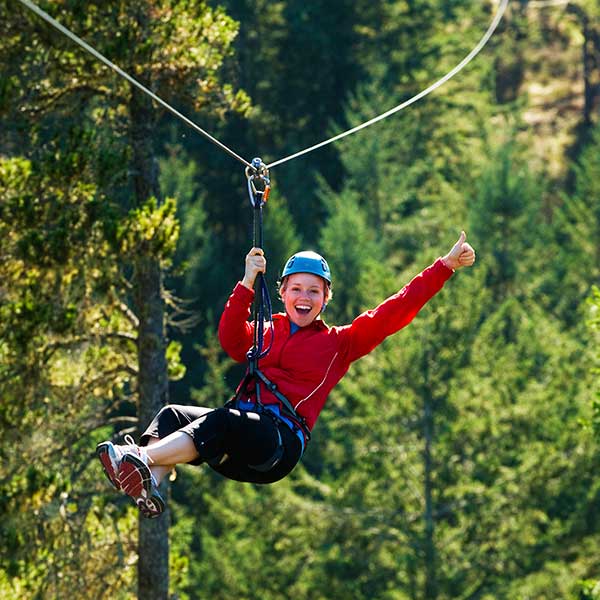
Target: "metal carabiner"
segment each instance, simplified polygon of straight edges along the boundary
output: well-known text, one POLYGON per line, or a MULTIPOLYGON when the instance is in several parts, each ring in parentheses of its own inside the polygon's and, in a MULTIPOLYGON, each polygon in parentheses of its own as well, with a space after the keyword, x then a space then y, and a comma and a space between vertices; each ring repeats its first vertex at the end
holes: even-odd
POLYGON ((246 167, 245 172, 248 183, 248 190, 251 204, 255 208, 259 208, 267 202, 270 190, 270 181, 269 172, 266 166, 260 158, 257 157, 252 160, 251 165, 246 167))

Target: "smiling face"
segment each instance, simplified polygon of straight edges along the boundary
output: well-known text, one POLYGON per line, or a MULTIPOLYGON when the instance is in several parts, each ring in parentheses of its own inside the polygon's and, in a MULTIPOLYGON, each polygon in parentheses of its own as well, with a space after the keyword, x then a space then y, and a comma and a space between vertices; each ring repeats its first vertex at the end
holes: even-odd
POLYGON ((287 277, 283 286, 281 287, 280 294, 284 304, 286 312, 292 322, 300 327, 304 327, 310 324, 320 313, 326 300, 326 283, 321 277, 308 273, 295 273, 287 277))

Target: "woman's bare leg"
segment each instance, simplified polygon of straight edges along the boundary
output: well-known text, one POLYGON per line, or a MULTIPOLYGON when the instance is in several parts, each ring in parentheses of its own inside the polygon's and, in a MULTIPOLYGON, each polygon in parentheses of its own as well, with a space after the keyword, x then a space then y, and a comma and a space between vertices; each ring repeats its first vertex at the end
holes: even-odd
MULTIPOLYGON (((163 479, 167 474, 171 472, 175 465, 154 465, 149 461, 150 470, 155 479, 159 485, 163 479)), ((151 446, 161 441, 159 438, 150 438, 147 444, 146 449, 151 446)))
POLYGON ((152 438, 148 441, 146 448, 147 455, 149 459, 148 463, 151 471, 158 483, 173 469, 176 464, 187 463, 200 457, 199 456, 191 437, 182 431, 177 431, 162 439, 152 438))

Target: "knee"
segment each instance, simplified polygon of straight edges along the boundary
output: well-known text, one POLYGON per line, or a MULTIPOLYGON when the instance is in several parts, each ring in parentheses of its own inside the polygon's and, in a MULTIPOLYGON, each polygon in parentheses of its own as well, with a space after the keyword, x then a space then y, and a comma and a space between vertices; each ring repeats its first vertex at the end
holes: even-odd
POLYGON ((207 414, 201 416, 192 422, 192 426, 199 431, 200 435, 208 438, 215 439, 225 442, 227 436, 236 430, 236 425, 242 415, 239 410, 226 408, 218 408, 207 414))
POLYGON ((201 417, 198 420, 199 425, 207 421, 210 428, 220 433, 223 433, 228 430, 229 426, 230 414, 229 409, 223 408, 218 408, 210 413, 201 417))
POLYGON ((178 412, 177 405, 166 405, 161 408, 157 414, 155 418, 161 421, 163 421, 167 419, 171 419, 177 416, 178 412))
POLYGON ((157 414, 156 419, 159 425, 159 429, 161 433, 165 430, 171 432, 179 429, 191 421, 185 417, 185 406, 174 404, 173 404, 163 406, 157 414))

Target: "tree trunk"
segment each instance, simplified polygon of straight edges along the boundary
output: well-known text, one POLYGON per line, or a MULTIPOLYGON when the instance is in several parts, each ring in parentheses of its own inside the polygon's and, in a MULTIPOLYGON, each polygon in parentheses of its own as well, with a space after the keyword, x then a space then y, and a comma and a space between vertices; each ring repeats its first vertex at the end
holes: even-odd
MULTIPOLYGON (((141 257, 136 261, 135 284, 139 323, 138 344, 139 378, 139 425, 143 429, 168 400, 167 374, 165 353, 164 306, 162 295, 162 272, 157 260, 151 257, 141 257)), ((169 566, 168 513, 159 518, 150 520, 140 516, 139 524, 138 595, 139 600, 164 600, 168 597, 169 575, 169 566)), ((161 492, 166 494, 167 480, 161 492)))
POLYGON ((433 401, 431 397, 429 382, 429 354, 425 350, 423 360, 423 403, 424 408, 423 423, 424 445, 424 495, 425 499, 424 528, 424 561, 425 572, 424 595, 425 600, 436 600, 438 591, 436 568, 436 556, 434 536, 435 525, 433 511, 433 473, 432 450, 434 431, 433 401))
POLYGON ((585 14, 582 20, 582 31, 584 39, 582 46, 582 63, 583 67, 584 97, 583 122, 586 127, 592 127, 592 115, 594 96, 594 89, 591 83, 591 76, 593 68, 593 44, 590 33, 589 20, 585 14))
POLYGON ((596 96, 598 92, 598 86, 594 81, 595 75, 594 73, 599 65, 597 60, 599 48, 598 32, 593 27, 590 23, 590 19, 586 11, 577 5, 569 4, 568 11, 576 15, 581 25, 583 38, 582 51, 582 65, 584 89, 583 123, 588 128, 593 126, 592 117, 596 96))
MULTIPOLYGON (((135 258, 133 279, 135 308, 139 321, 138 334, 139 402, 138 409, 139 427, 142 431, 155 415, 168 401, 168 380, 166 354, 165 306, 160 258, 143 252, 135 258)), ((168 599, 169 577, 169 566, 168 513, 151 520, 140 517, 139 525, 138 600, 164 600, 168 599)), ((132 163, 136 202, 139 207, 153 196, 160 200, 157 163, 152 143, 154 117, 150 99, 135 88, 132 92, 130 108, 131 124, 132 163)), ((160 491, 166 495, 166 479, 160 491)))

